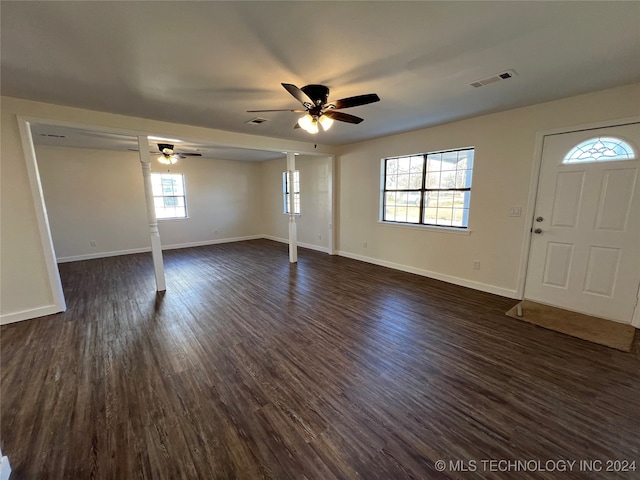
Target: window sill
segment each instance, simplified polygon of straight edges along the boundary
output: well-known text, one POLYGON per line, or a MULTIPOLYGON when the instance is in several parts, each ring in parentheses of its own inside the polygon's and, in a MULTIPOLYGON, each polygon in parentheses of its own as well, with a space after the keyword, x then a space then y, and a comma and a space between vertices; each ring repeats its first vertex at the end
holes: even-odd
POLYGON ((468 236, 473 232, 469 229, 457 228, 453 227, 424 225, 404 223, 396 223, 381 221, 379 219, 377 223, 386 227, 423 230, 440 233, 461 235, 468 236))
POLYGON ((158 218, 157 221, 160 222, 181 221, 188 220, 191 218, 187 216, 188 217, 180 217, 162 218, 158 218))

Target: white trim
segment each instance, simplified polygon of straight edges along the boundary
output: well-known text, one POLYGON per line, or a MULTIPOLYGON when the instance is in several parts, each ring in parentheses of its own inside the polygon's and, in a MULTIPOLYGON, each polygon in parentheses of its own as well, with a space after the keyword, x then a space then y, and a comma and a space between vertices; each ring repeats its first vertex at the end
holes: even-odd
POLYGON ((336 165, 336 159, 335 155, 330 155, 328 158, 328 183, 327 187, 328 203, 328 215, 329 221, 327 235, 327 243, 328 241, 327 253, 334 256, 336 253, 336 244, 335 231, 333 227, 336 223, 336 211, 335 192, 337 191, 336 184, 336 174, 337 170, 336 165))
POLYGON ((262 235, 249 235, 251 236, 233 237, 221 239, 210 240, 168 245, 162 247, 163 250, 168 250, 186 248, 219 244, 260 239, 265 237, 262 235))
POLYGON ((444 226, 440 226, 420 224, 414 224, 397 222, 393 222, 378 220, 377 223, 382 226, 409 229, 413 229, 441 233, 463 235, 467 236, 471 234, 472 230, 468 228, 460 228, 444 226))
POLYGON ((401 264, 355 254, 339 250, 338 255, 348 258, 365 262, 426 277, 469 288, 510 298, 517 298, 515 290, 495 286, 435 272, 401 264))
POLYGON ((637 296, 636 303, 632 317, 631 324, 638 329, 640 329, 640 284, 639 284, 637 296))
POLYGON ((72 256, 62 257, 58 257, 57 260, 58 263, 67 263, 71 262, 87 260, 132 254, 152 252, 150 247, 145 247, 143 248, 130 249, 114 251, 102 252, 72 256))
POLYGON ((9 462, 9 460, 7 456, 2 456, 0 460, 0 480, 9 480, 11 473, 11 468, 9 462))
POLYGON ((49 305, 41 307, 10 313, 4 314, 0 316, 0 325, 2 325, 17 322, 55 314, 65 311, 57 305, 49 305))
MULTIPOLYGON (((288 197, 285 196, 288 201, 287 207, 289 214, 289 222, 288 226, 289 238, 289 259, 290 263, 297 263, 297 230, 295 210, 295 204, 294 200, 295 196, 295 176, 296 171, 295 166, 295 153, 287 150, 286 155, 287 172, 285 172, 289 193, 288 197)), ((300 175, 298 170, 298 180, 300 183, 300 175)))
POLYGON ((607 120, 586 124, 582 124, 574 126, 568 126, 547 130, 540 132, 544 135, 552 135, 570 133, 582 131, 613 127, 622 126, 640 122, 640 116, 634 116, 618 119, 607 120))
POLYGON ((166 222, 181 221, 189 220, 192 218, 188 216, 184 216, 186 217, 173 217, 161 218, 157 218, 158 223, 162 222, 162 223, 166 222))
MULTIPOLYGON (((146 253, 151 251, 150 247, 113 251, 65 257, 61 257, 57 259, 57 263, 64 263, 117 256, 141 253, 146 253)), ((163 245, 161 250, 169 250, 194 247, 251 240, 266 238, 262 235, 252 235, 250 236, 236 237, 221 239, 210 240, 168 245, 163 245)))
MULTIPOLYGON (((161 240, 159 231, 152 185, 150 157, 148 146, 149 141, 146 135, 138 136, 138 150, 144 189, 151 248, 157 292, 162 292, 166 291, 166 282, 162 252, 161 240)), ((183 185, 183 193, 185 193, 184 179, 184 175, 180 174, 171 174, 181 176, 183 185)), ((185 213, 187 208, 185 200, 185 213)))
POLYGON ((533 156, 533 161, 531 170, 530 183, 526 208, 524 218, 523 234, 516 289, 518 299, 522 300, 524 297, 524 291, 529 259, 531 240, 531 230, 535 213, 540 170, 541 168, 543 144, 546 133, 537 131, 536 135, 533 156))
MULTIPOLYGON (((176 123, 161 122, 163 128, 171 129, 189 127, 206 131, 210 135, 202 136, 179 135, 183 142, 208 144, 223 147, 260 150, 277 153, 281 153, 288 149, 300 155, 321 156, 332 154, 335 147, 327 145, 317 144, 313 149, 309 149, 310 142, 294 141, 254 134, 241 134, 208 128, 176 123), (212 139, 211 134, 223 134, 226 138, 216 140, 212 139), (243 138, 231 140, 227 138, 228 134, 243 138), (247 141, 255 139, 256 143, 251 142, 247 141), (288 146, 281 146, 282 142, 288 146)), ((165 135, 157 130, 144 130, 136 128, 125 128, 115 127, 110 125, 63 120, 58 118, 42 117, 35 115, 19 115, 29 123, 57 126, 115 134, 133 137, 144 136, 172 136, 171 132, 165 135)), ((121 117, 131 120, 143 120, 142 118, 122 114, 121 117)), ((73 110, 70 114, 84 111, 73 107, 62 107, 73 110)), ((107 112, 96 110, 90 112, 105 115, 112 115, 107 112)), ((52 106, 53 104, 33 101, 33 104, 52 106)), ((8 97, 12 100, 31 102, 32 101, 8 97)))
POLYGON ((29 123, 23 116, 17 115, 17 119, 23 152, 24 159, 28 175, 41 245, 46 267, 52 298, 56 311, 55 313, 66 310, 66 304, 61 281, 57 267, 55 251, 51 234, 37 162, 34 146, 29 123))
MULTIPOLYGON (((328 253, 328 248, 316 245, 305 243, 298 242, 297 245, 300 247, 321 252, 328 253)), ((288 244, 288 240, 284 238, 277 237, 269 235, 262 235, 257 238, 262 238, 282 243, 288 244)))
MULTIPOLYGON (((538 132, 536 134, 527 205, 524 217, 525 221, 523 229, 523 239, 519 265, 516 294, 516 299, 523 299, 531 244, 531 230, 535 214, 536 199, 539 183, 539 176, 542 162, 543 146, 545 136, 619 126, 640 122, 640 116, 635 116, 614 120, 608 120, 586 124, 562 127, 538 132)), ((640 325, 636 325, 639 329, 640 325)))

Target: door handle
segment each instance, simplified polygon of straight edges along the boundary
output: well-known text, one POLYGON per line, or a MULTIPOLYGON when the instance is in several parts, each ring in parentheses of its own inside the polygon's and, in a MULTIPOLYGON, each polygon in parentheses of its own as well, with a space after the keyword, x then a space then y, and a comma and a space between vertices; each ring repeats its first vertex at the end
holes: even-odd
POLYGON ((534 231, 535 234, 540 234, 542 233, 542 229, 538 228, 537 227, 534 231))

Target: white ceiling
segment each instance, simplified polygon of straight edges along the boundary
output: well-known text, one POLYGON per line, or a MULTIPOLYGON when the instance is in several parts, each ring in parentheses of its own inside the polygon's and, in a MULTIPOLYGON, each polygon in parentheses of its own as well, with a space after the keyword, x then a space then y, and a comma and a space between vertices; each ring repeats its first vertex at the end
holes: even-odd
POLYGON ((308 132, 292 128, 299 115, 286 112, 257 114, 271 121, 256 127, 244 123, 257 115, 245 112, 250 109, 297 108, 299 104, 280 85, 281 81, 302 86, 318 82, 331 88, 330 99, 375 92, 382 98, 379 103, 343 110, 366 119, 358 125, 335 122, 333 129, 313 137, 314 144, 338 145, 640 81, 640 2, 327 2, 257 2, 85 1, 1 1, 1 91, 4 95, 178 123, 301 141, 310 140, 308 132), (512 68, 517 77, 475 89, 468 83, 512 68))

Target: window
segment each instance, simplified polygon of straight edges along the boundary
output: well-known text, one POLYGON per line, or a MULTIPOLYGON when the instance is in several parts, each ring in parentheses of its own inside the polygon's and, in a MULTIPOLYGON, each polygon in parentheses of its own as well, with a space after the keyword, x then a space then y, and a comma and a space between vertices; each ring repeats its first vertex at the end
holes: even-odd
POLYGON ((186 218, 187 214, 186 209, 186 201, 184 181, 184 175, 180 174, 151 173, 151 177, 156 215, 157 219, 180 218, 186 218))
POLYGON ((621 139, 612 137, 599 137, 589 139, 579 144, 570 150, 563 160, 562 164, 581 163, 588 163, 608 161, 633 160, 636 158, 633 147, 629 144, 621 139))
MULTIPOLYGON (((300 188, 299 171, 295 170, 297 171, 293 171, 293 213, 300 215, 300 188)), ((289 199, 290 193, 288 172, 283 172, 283 191, 284 213, 289 215, 289 199)))
POLYGON ((384 184, 382 195, 382 221, 389 222, 463 228, 468 228, 470 197, 474 152, 473 148, 462 149, 436 152, 384 159, 383 164, 384 184))

